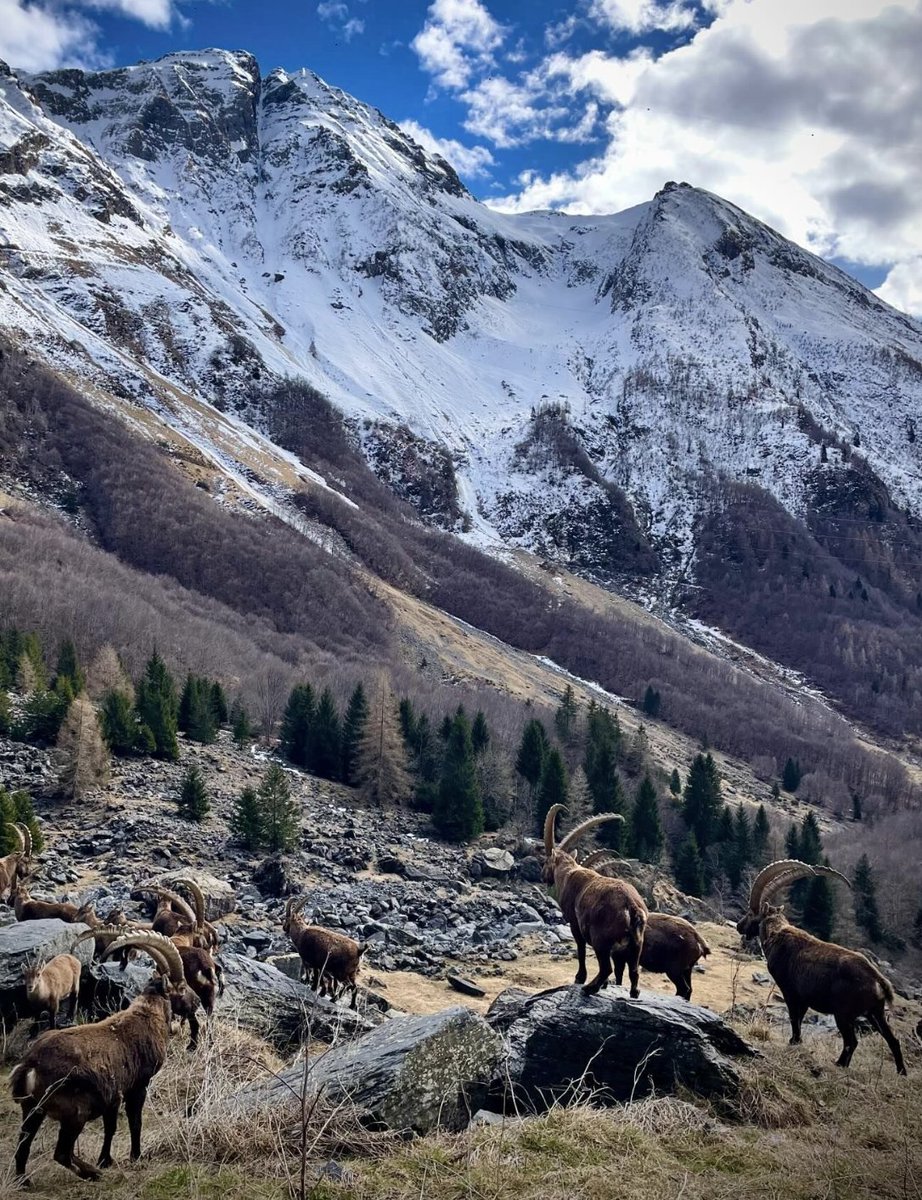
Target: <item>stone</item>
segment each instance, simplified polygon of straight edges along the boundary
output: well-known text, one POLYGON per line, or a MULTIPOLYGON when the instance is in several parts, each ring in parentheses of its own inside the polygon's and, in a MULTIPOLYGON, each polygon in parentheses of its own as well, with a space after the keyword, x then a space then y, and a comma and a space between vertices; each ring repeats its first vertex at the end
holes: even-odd
POLYGON ((237 906, 235 893, 230 884, 204 871, 190 868, 183 868, 163 874, 157 882, 168 888, 174 888, 177 880, 188 879, 198 885, 205 898, 205 919, 212 922, 235 911, 237 906))
POLYGON ((225 975, 225 994, 218 1002, 216 1012, 231 1015, 240 1026, 269 1041, 280 1050, 288 1051, 310 1040, 333 1042, 369 1032, 382 1017, 375 1006, 361 1013, 319 997, 304 984, 284 974, 271 964, 254 960, 242 955, 226 952, 220 956, 225 975))
MULTIPOLYGON (((482 1017, 465 1008, 458 1007, 422 1016, 392 1017, 363 1038, 333 1047, 323 1055, 308 1060, 307 1089, 312 1095, 321 1091, 326 1102, 354 1104, 362 1113, 369 1127, 422 1135, 436 1129, 462 1130, 481 1106, 502 1055, 502 1039, 482 1017)), ((295 1104, 304 1084, 304 1063, 283 1071, 271 1081, 247 1089, 234 1099, 259 1106, 295 1104)))
POLYGON ((540 884, 543 878, 543 863, 538 857, 531 855, 521 859, 518 865, 518 877, 524 882, 540 884))
POLYGON ((491 847, 479 851, 475 856, 473 862, 479 865, 480 873, 486 877, 507 878, 516 865, 513 855, 508 851, 498 847, 491 847))
POLYGON ((447 983, 455 990, 463 994, 475 997, 486 997, 486 992, 473 982, 455 974, 450 974, 446 976, 447 983))
POLYGON ((670 1094, 681 1088, 718 1101, 733 1097, 741 1083, 736 1059, 757 1057, 757 1052, 711 1011, 675 998, 648 993, 633 1001, 625 992, 609 992, 588 996, 573 985, 532 995, 513 988, 497 997, 486 1016, 492 1028, 506 1037, 506 1056, 491 1089, 489 1108, 544 1111, 556 1100, 574 1099, 591 1094, 595 1103, 617 1103, 651 1093, 670 1094))
POLYGON ((288 862, 280 855, 276 854, 265 859, 253 870, 252 881, 262 896, 281 898, 296 894, 300 891, 300 887, 291 877, 288 862))

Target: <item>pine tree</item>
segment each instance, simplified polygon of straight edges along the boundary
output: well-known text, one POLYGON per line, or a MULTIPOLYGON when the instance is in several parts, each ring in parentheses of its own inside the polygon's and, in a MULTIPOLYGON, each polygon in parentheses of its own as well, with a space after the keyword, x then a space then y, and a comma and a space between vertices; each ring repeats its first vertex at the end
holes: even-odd
POLYGON ((772 798, 776 801, 780 800, 781 790, 778 780, 773 780, 771 787, 771 792, 772 798))
POLYGON ((191 763, 187 768, 183 776, 177 803, 178 813, 184 819, 198 823, 204 820, 210 810, 210 803, 204 779, 199 766, 195 763, 191 763))
POLYGON ((478 710, 471 727, 471 740, 474 753, 477 757, 484 753, 490 744, 491 736, 483 710, 478 710))
MULTIPOLYGON (((740 887, 744 871, 752 860, 752 831, 748 816, 741 802, 737 806, 733 816, 730 837, 725 846, 722 862, 731 889, 736 890, 740 887)), ((729 815, 729 808, 724 811, 729 815)))
POLYGON ((177 737, 177 716, 178 704, 174 681, 156 650, 146 665, 142 679, 138 686, 136 700, 136 708, 140 724, 148 728, 153 738, 154 754, 158 757, 174 761, 179 757, 177 737))
POLYGON ((571 745, 575 738, 576 734, 578 715, 578 706, 572 686, 567 682, 554 717, 555 727, 559 738, 565 746, 571 745))
POLYGON ((534 828, 538 835, 542 833, 547 812, 555 804, 567 805, 568 797, 567 775, 561 752, 555 747, 551 747, 545 755, 542 771, 536 791, 534 806, 534 828))
POLYGON ((111 690, 103 698, 100 713, 100 720, 103 736, 112 754, 122 757, 134 754, 139 752, 139 726, 136 712, 129 696, 120 691, 111 690))
POLYGON ((652 863, 659 861, 664 845, 664 835, 655 787, 648 774, 643 777, 637 791, 630 820, 631 846, 633 855, 642 861, 652 863))
POLYGON ((253 730, 246 710, 239 699, 235 699, 229 715, 234 743, 239 747, 243 747, 253 740, 253 730))
POLYGON ((378 682, 373 703, 358 749, 357 776, 364 801, 379 807, 391 804, 403 804, 410 799, 413 789, 410 777, 407 753, 399 723, 397 705, 387 680, 383 676, 378 682))
POLYGON ((60 645, 55 676, 55 683, 59 679, 65 679, 69 682, 73 696, 77 695, 84 690, 86 679, 78 661, 75 645, 71 639, 67 638, 62 641, 60 645))
POLYGON ((27 826, 32 836, 33 852, 37 854, 44 850, 45 840, 41 827, 36 815, 31 797, 27 791, 19 789, 12 794, 11 799, 15 815, 14 820, 27 826))
POLYGON ((217 728, 212 701, 212 684, 206 679, 188 673, 179 704, 177 719, 178 728, 186 734, 189 739, 204 744, 211 744, 216 740, 217 728))
POLYGON ((802 771, 798 760, 790 757, 786 761, 782 776, 782 785, 785 790, 792 794, 796 792, 800 784, 802 777, 802 771))
POLYGON ((221 728, 227 725, 229 721, 229 709, 226 694, 219 681, 213 681, 211 685, 211 693, 210 700, 213 719, 217 728, 221 728))
POLYGON ((752 863, 759 870, 769 862, 770 827, 764 804, 760 804, 753 823, 751 843, 752 847, 752 863))
MULTIPOLYGON (((587 736, 583 767, 594 813, 615 812, 627 817, 627 805, 617 768, 621 744, 621 732, 617 721, 608 710, 592 705, 587 714, 587 736)), ((618 852, 627 844, 627 831, 623 822, 608 822, 597 829, 597 839, 604 845, 618 852)))
POLYGON ((7 627, 0 634, 0 685, 6 689, 12 688, 15 683, 20 659, 24 651, 22 635, 15 627, 7 627))
POLYGON ((56 744, 59 763, 58 783, 61 794, 69 798, 80 799, 92 788, 101 786, 107 781, 109 774, 109 755, 103 739, 94 707, 84 694, 74 700, 61 727, 56 744))
POLYGON ((539 720, 532 718, 525 725, 517 754, 515 770, 528 784, 533 795, 539 783, 549 743, 544 727, 539 720))
POLYGON ((398 714, 401 731, 408 748, 412 746, 414 738, 416 723, 416 716, 411 698, 405 697, 399 701, 398 714))
POLYGON ((678 769, 673 769, 670 780, 670 792, 675 796, 679 796, 682 791, 682 785, 680 775, 678 769))
POLYGON ((823 849, 820 829, 815 813, 811 810, 805 814, 801 827, 798 845, 801 860, 809 865, 816 865, 820 863, 823 849))
POLYGON ((684 790, 683 815, 686 824, 695 834, 697 846, 700 852, 705 851, 717 837, 723 804, 719 776, 716 765, 710 753, 703 755, 699 753, 693 761, 684 790))
POLYGON ((0 689, 0 735, 6 735, 10 730, 12 723, 12 712, 10 699, 8 694, 5 689, 0 689))
POLYGON ((835 897, 828 877, 818 876, 807 881, 807 895, 804 904, 802 922, 805 929, 823 940, 829 940, 833 932, 835 921, 835 897))
POLYGON ((853 792, 852 797, 852 817, 853 821, 858 822, 862 821, 863 817, 863 808, 861 796, 858 792, 853 792))
POLYGON ((785 858, 799 860, 800 858, 800 839, 796 824, 792 821, 787 832, 785 839, 785 858))
POLYGON ((19 850, 19 842, 11 827, 17 820, 16 811, 11 794, 0 784, 0 858, 19 850))
POLYGON ((341 777, 344 784, 353 785, 356 781, 356 773, 359 748, 369 715, 369 708, 363 685, 359 681, 353 690, 348 703, 343 724, 341 744, 341 777))
POLYGON ((315 705, 314 691, 310 684, 295 685, 291 692, 282 719, 280 740, 282 752, 289 762, 306 768, 308 760, 310 729, 313 720, 315 705))
POLYGON ((695 896, 702 896, 705 890, 703 866, 697 841, 693 830, 690 830, 677 855, 675 865, 675 875, 678 888, 684 893, 695 896))
POLYGON ((264 775, 259 787, 257 796, 263 824, 265 847, 272 853, 292 850, 297 843, 299 830, 299 811, 297 803, 292 797, 287 777, 283 769, 277 764, 272 764, 264 775))
POLYGON ((867 854, 863 853, 859 859, 855 869, 853 884, 853 893, 855 917, 856 922, 868 935, 872 942, 878 943, 883 939, 884 933, 881 922, 877 900, 876 884, 867 854))
POLYGON ((325 779, 336 780, 340 775, 342 755, 340 719, 330 687, 325 687, 320 697, 310 726, 308 738, 308 768, 313 774, 325 779))
POLYGON ((266 836, 262 811, 260 801, 256 791, 252 786, 246 786, 235 801, 229 823, 234 840, 249 851, 257 851, 263 846, 266 836))
POLYGON ((659 717, 661 706, 661 697, 658 690, 654 689, 652 685, 648 685, 643 698, 642 705, 642 710, 645 715, 655 718, 659 717))
POLYGON ((470 726, 462 711, 453 718, 451 733, 446 745, 441 779, 433 812, 433 823, 441 836, 454 841, 463 842, 470 841, 484 830, 484 816, 470 726))

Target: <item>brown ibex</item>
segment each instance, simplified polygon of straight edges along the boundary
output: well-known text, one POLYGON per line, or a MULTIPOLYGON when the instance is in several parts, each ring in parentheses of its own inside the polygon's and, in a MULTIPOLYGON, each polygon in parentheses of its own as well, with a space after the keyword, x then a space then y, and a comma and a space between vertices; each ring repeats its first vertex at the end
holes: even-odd
POLYGON ((299 901, 289 900, 286 906, 283 927, 302 959, 302 978, 315 991, 322 995, 326 990, 333 1000, 347 988, 351 988, 351 1008, 355 1010, 357 1001, 357 977, 361 958, 368 946, 345 935, 305 922, 300 911, 308 898, 303 896, 299 901))
POLYGON ((8 902, 12 903, 17 883, 28 876, 32 869, 31 856, 32 844, 31 833, 26 826, 7 822, 7 827, 15 833, 20 847, 0 859, 0 899, 6 894, 8 902))
POLYGON ((558 903, 577 944, 578 968, 575 983, 584 985, 584 992, 589 995, 598 992, 612 974, 612 953, 622 953, 628 968, 632 997, 639 997, 639 977, 638 968, 647 917, 647 908, 638 891, 624 880, 604 877, 593 870, 580 866, 569 851, 589 830, 606 821, 625 819, 619 814, 611 813, 600 814, 584 821, 570 832, 559 844, 555 844, 554 826, 558 813, 565 812, 565 805, 551 805, 545 820, 544 837, 546 856, 543 873, 544 883, 555 888, 558 903), (586 944, 592 945, 599 967, 597 975, 587 984, 586 944))
POLYGON ((788 1009, 792 1030, 790 1045, 800 1044, 802 1021, 808 1009, 833 1015, 844 1043, 837 1065, 847 1068, 857 1046, 856 1020, 866 1017, 887 1043, 899 1074, 906 1074, 901 1047, 886 1018, 886 1006, 894 1001, 892 985, 864 955, 818 938, 790 924, 781 908, 768 903, 771 897, 797 880, 824 874, 841 880, 851 887, 849 879, 829 867, 808 865, 795 860, 780 860, 765 867, 753 881, 746 914, 736 925, 743 938, 759 936, 769 973, 780 990, 788 1009))
MULTIPOLYGON (((691 1001, 693 969, 700 959, 710 954, 710 948, 696 928, 684 918, 656 912, 648 912, 647 921, 639 963, 641 969, 650 973, 666 975, 676 988, 676 994, 687 1001, 691 1001)), ((606 868, 629 864, 620 859, 612 859, 607 851, 596 851, 586 857, 582 864, 603 874, 606 868)), ((622 982, 626 958, 617 952, 613 955, 615 982, 620 986, 622 982)))
POLYGON ((49 1012, 52 1030, 56 1027, 59 1009, 65 1001, 69 1002, 69 1019, 73 1020, 77 1008, 81 971, 81 961, 72 954, 63 953, 56 956, 43 965, 33 965, 24 972, 26 999, 38 1016, 45 1011, 49 1012))
POLYGON ((142 1116, 148 1085, 165 1062, 172 1018, 194 1016, 195 1001, 185 983, 178 952, 170 942, 151 932, 128 934, 109 948, 114 952, 132 945, 147 952, 158 969, 145 991, 124 1010, 95 1023, 48 1031, 35 1040, 9 1076, 13 1097, 22 1107, 22 1124, 15 1159, 16 1181, 24 1183, 31 1145, 46 1116, 60 1123, 54 1160, 84 1179, 99 1179, 99 1171, 74 1154, 76 1142, 87 1122, 102 1117, 104 1136, 97 1167, 111 1166, 111 1151, 120 1105, 124 1102, 130 1132, 132 1161, 140 1158, 142 1116))

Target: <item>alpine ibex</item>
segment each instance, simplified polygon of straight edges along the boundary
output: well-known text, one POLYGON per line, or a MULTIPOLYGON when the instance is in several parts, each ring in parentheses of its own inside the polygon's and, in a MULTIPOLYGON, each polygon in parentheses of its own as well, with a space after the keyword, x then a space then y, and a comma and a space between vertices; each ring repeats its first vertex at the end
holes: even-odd
POLYGON ((606 821, 625 819, 619 814, 608 813, 595 816, 584 821, 569 833, 559 845, 555 845, 554 826, 558 813, 566 811, 565 806, 555 803, 547 812, 544 829, 546 858, 543 875, 545 884, 555 888, 559 905, 577 944, 578 968, 575 983, 584 985, 585 994, 597 993, 612 974, 612 953, 622 953, 629 971, 631 997, 639 996, 639 963, 647 917, 647 908, 638 891, 624 880, 604 877, 593 870, 580 866, 569 851, 589 830, 606 821), (586 985, 586 943, 593 947, 599 966, 598 974, 586 985))
POLYGON ((25 879, 32 871, 32 838, 28 827, 23 824, 7 823, 7 827, 15 833, 19 844, 19 848, 0 859, 0 899, 6 893, 8 902, 12 903, 18 882, 25 879))
POLYGON ((66 1000, 69 1004, 69 1019, 73 1020, 77 1007, 82 963, 73 954, 58 954, 43 965, 34 965, 24 971, 24 981, 27 1001, 39 1017, 44 1010, 49 1012, 52 1030, 56 1027, 59 1009, 66 1000))
MULTIPOLYGON (((693 969, 700 959, 710 954, 710 948, 696 928, 685 918, 649 911, 639 963, 642 970, 655 974, 665 974, 676 988, 676 994, 687 1001, 691 1001, 693 969)), ((593 869, 602 874, 606 868, 629 864, 620 859, 612 859, 607 851, 596 851, 586 857, 582 865, 593 869)), ((623 954, 615 953, 613 957, 616 984, 621 986, 626 959, 623 954)))
POLYGON ((893 988, 880 971, 862 954, 822 940, 791 925, 781 908, 768 903, 771 897, 797 880, 825 874, 851 885, 848 879, 830 867, 808 865, 796 860, 780 860, 766 866, 753 881, 746 913, 736 926, 744 939, 759 935, 768 971, 780 990, 787 1006, 792 1027, 791 1046, 801 1043, 801 1024, 808 1009, 833 1015, 844 1043, 837 1065, 847 1068, 858 1044, 856 1021, 865 1016, 884 1038, 892 1054, 899 1074, 907 1074, 900 1045, 886 1018, 886 1006, 894 1000, 893 988))
POLYGON ((169 941, 151 932, 131 933, 111 945, 113 953, 130 946, 145 950, 155 962, 158 970, 144 992, 128 1008, 98 1022, 45 1032, 32 1043, 10 1076, 13 1099, 22 1106, 22 1124, 15 1159, 15 1177, 21 1185, 24 1181, 31 1145, 46 1116, 60 1123, 54 1160, 84 1179, 99 1179, 99 1171, 74 1154, 76 1142, 87 1122, 102 1117, 104 1136, 97 1168, 111 1166, 111 1151, 120 1105, 124 1102, 130 1132, 132 1161, 140 1158, 142 1116, 148 1085, 165 1062, 172 1018, 194 1016, 195 1001, 186 987, 178 951, 169 941))
POLYGON ((357 977, 361 957, 368 946, 345 935, 305 922, 300 911, 308 898, 303 897, 297 901, 289 900, 286 906, 283 927, 302 959, 302 978, 313 990, 323 994, 325 990, 334 999, 346 989, 351 988, 351 1008, 355 1010, 357 1001, 357 977))

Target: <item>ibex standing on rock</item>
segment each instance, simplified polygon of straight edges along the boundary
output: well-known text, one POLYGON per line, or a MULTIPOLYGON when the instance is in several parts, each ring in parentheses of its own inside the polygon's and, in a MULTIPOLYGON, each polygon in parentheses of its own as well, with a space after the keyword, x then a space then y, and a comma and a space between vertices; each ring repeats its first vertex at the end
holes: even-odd
POLYGON ((361 957, 368 946, 345 935, 305 922, 300 910, 308 899, 303 897, 297 901, 288 900, 282 926, 302 959, 302 977, 312 989, 322 995, 326 991, 334 999, 346 989, 351 987, 352 995, 350 1008, 355 1009, 357 1000, 357 977, 361 957))
POLYGON ((595 816, 579 824, 555 846, 554 826, 558 813, 566 811, 565 806, 555 803, 547 813, 544 829, 546 858, 543 876, 545 884, 555 888, 559 905, 577 944, 578 968, 575 983, 582 984, 587 995, 597 993, 612 974, 612 954, 622 955, 628 967, 631 997, 639 996, 639 964, 647 918, 647 908, 640 894, 632 885, 621 879, 603 877, 593 870, 580 866, 569 851, 589 830, 606 821, 625 819, 619 814, 608 813, 595 816), (586 985, 586 943, 593 947, 599 966, 598 974, 586 985))
POLYGON ((808 1009, 833 1015, 843 1040, 843 1050, 836 1064, 847 1068, 858 1043, 856 1024, 859 1017, 866 1017, 887 1042, 899 1074, 907 1074, 900 1045, 887 1021, 885 1009, 894 1000, 893 988, 880 971, 862 954, 819 939, 791 925, 781 908, 767 902, 779 891, 799 879, 826 874, 851 885, 847 878, 828 866, 810 866, 796 860, 779 860, 762 869, 752 885, 747 912, 736 927, 744 938, 759 935, 768 971, 780 990, 788 1008, 792 1029, 791 1045, 801 1042, 801 1024, 808 1009))

